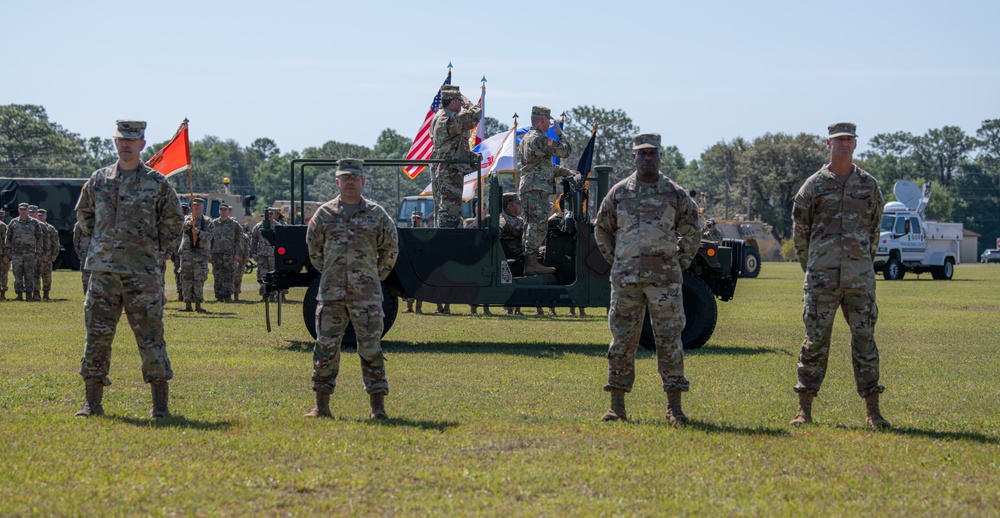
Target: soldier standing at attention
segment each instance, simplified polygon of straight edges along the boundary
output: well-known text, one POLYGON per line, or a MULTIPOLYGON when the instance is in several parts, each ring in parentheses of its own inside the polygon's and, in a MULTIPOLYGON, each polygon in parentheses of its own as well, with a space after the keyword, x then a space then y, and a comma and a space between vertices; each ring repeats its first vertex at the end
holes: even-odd
POLYGON ((554 273, 556 268, 543 266, 538 261, 538 253, 546 237, 548 217, 552 206, 552 197, 555 192, 555 176, 579 176, 578 172, 553 164, 552 157, 567 158, 571 151, 570 142, 561 139, 557 141, 545 134, 552 127, 557 136, 562 136, 562 130, 558 124, 552 126, 549 107, 533 106, 531 114, 531 129, 523 138, 518 148, 521 178, 518 190, 518 195, 523 207, 525 224, 524 241, 524 276, 554 273))
POLYGON ((8 289, 8 274, 10 262, 10 257, 6 249, 6 239, 8 230, 8 226, 4 221, 6 212, 0 208, 0 300, 6 300, 6 292, 8 289))
MULTIPOLYGON (((433 144, 432 159, 468 160, 477 158, 478 154, 471 152, 469 148, 469 132, 479 121, 481 108, 473 104, 461 94, 458 86, 445 85, 441 87, 442 102, 440 108, 433 118, 430 125, 430 134, 433 144)), ((462 224, 461 206, 464 174, 473 170, 473 166, 469 164, 432 164, 432 188, 435 205, 435 216, 436 226, 440 228, 460 228, 462 224)))
MULTIPOLYGON (((176 239, 171 243, 167 250, 165 258, 172 262, 172 267, 175 279, 175 289, 177 293, 177 300, 181 302, 184 301, 183 294, 180 271, 181 265, 181 260, 180 247, 183 233, 178 235, 176 239)), ((190 213, 190 205, 183 203, 181 206, 184 217, 187 217, 190 213)))
POLYGON ((246 263, 249 256, 249 238, 242 224, 240 227, 240 238, 236 255, 237 261, 233 279, 233 301, 237 302, 241 301, 239 297, 242 291, 242 282, 246 267, 246 263))
MULTIPOLYGON (((257 279, 260 286, 260 295, 265 298, 265 290, 263 280, 263 275, 275 269, 275 260, 273 243, 262 233, 264 224, 263 220, 254 226, 250 239, 249 252, 257 264, 257 279)), ((279 221, 280 212, 276 209, 272 208, 265 208, 265 218, 269 220, 272 229, 276 226, 281 224, 279 221)))
MULTIPOLYGON (((422 302, 413 298, 406 298, 406 309, 403 313, 414 313, 414 302, 416 305, 416 313, 421 314, 422 312, 422 302)), ((423 226, 423 212, 416 210, 412 211, 410 220, 411 228, 419 228, 423 226)))
POLYGON ((73 243, 76 254, 80 264, 81 275, 84 295, 87 293, 90 276, 90 272, 85 266, 86 259, 90 243, 89 237, 84 237, 82 227, 78 221, 74 224, 73 231, 73 243))
POLYGON ((184 218, 181 243, 179 248, 181 257, 181 289, 183 299, 186 305, 184 311, 192 312, 192 302, 196 311, 200 313, 207 312, 200 306, 204 299, 204 285, 208 277, 208 266, 212 236, 211 219, 203 215, 204 200, 200 198, 194 198, 191 205, 192 209, 192 214, 184 218))
POLYGON ((91 240, 85 266, 91 271, 90 285, 85 299, 84 318, 87 331, 85 349, 80 372, 86 384, 86 401, 77 416, 86 417, 103 414, 102 400, 104 387, 111 385, 109 374, 112 344, 123 309, 135 335, 142 363, 143 380, 151 385, 152 401, 151 419, 168 417, 168 380, 174 378, 164 338, 162 293, 158 259, 181 230, 181 210, 177 194, 162 174, 146 166, 139 158, 144 145, 145 121, 120 120, 113 136, 119 159, 115 164, 95 171, 84 186, 76 208, 83 235, 91 240))
POLYGON ((793 239, 799 262, 805 274, 803 318, 806 334, 798 360, 798 382, 794 388, 799 398, 799 410, 790 424, 799 425, 812 422, 811 405, 825 377, 833 324, 839 308, 850 326, 852 359, 857 392, 865 400, 868 424, 875 428, 888 428, 891 424, 880 415, 879 396, 885 389, 879 382, 879 354, 874 338, 874 328, 877 320, 876 285, 873 263, 879 236, 884 200, 876 179, 853 163, 853 153, 857 145, 856 124, 843 122, 830 125, 826 142, 831 154, 830 162, 807 179, 794 198, 793 213, 793 239))
POLYGON ((237 273, 236 268, 239 261, 239 253, 242 246, 242 227, 238 222, 230 217, 231 207, 223 203, 219 208, 219 218, 211 222, 211 259, 215 297, 218 302, 226 303, 231 302, 234 289, 234 278, 237 273))
POLYGON ((42 288, 42 300, 50 300, 49 294, 51 290, 52 278, 52 266, 58 256, 60 247, 58 231, 55 227, 47 223, 47 210, 43 208, 39 208, 36 213, 38 221, 43 225, 43 229, 45 233, 43 251, 42 255, 37 261, 37 267, 38 275, 36 281, 36 287, 42 288))
POLYGON ((28 203, 20 203, 18 207, 19 216, 9 223, 6 241, 6 254, 11 260, 14 277, 14 285, 17 296, 15 300, 22 301, 32 301, 35 288, 36 258, 42 254, 44 243, 44 232, 39 222, 29 217, 28 203))
POLYGON ((681 408, 681 393, 690 389, 684 373, 684 358, 681 337, 685 322, 682 298, 682 271, 689 266, 697 252, 700 242, 701 228, 696 204, 682 187, 659 172, 661 141, 659 133, 643 133, 632 138, 637 171, 613 186, 600 206, 595 232, 598 248, 611 266, 611 297, 608 317, 612 338, 608 353, 608 382, 604 389, 611 393, 611 408, 601 419, 606 421, 627 420, 624 399, 625 393, 631 391, 635 379, 634 360, 645 313, 647 309, 653 326, 659 372, 668 398, 666 417, 673 425, 689 421, 681 408))
POLYGON ((396 262, 398 251, 398 236, 393 220, 382 207, 360 196, 364 184, 362 160, 343 159, 338 162, 336 181, 340 195, 321 206, 310 221, 306 235, 311 263, 321 274, 316 315, 317 344, 314 350, 312 383, 316 396, 316 405, 306 417, 330 417, 329 399, 334 390, 339 369, 343 334, 348 324, 353 323, 357 338, 357 350, 360 357, 365 390, 370 396, 370 419, 387 419, 383 398, 388 392, 383 353, 380 342, 383 329, 382 288, 380 282, 388 276, 396 262))

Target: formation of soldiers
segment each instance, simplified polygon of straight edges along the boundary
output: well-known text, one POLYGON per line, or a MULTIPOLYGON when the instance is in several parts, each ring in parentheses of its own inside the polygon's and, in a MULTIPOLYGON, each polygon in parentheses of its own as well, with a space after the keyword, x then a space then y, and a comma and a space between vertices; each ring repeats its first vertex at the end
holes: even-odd
POLYGON ((12 267, 14 278, 15 300, 22 301, 50 300, 52 264, 58 257, 60 250, 58 231, 51 225, 46 222, 47 210, 25 202, 18 205, 18 216, 7 224, 3 223, 3 215, 0 215, 0 300, 5 300, 8 287, 9 272, 12 267))

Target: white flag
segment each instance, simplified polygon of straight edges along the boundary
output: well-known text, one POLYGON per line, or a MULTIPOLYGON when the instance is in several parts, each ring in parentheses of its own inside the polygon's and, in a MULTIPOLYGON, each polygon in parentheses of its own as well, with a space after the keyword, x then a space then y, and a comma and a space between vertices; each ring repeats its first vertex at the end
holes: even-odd
MULTIPOLYGON (((493 136, 480 143, 474 151, 482 154, 482 176, 484 180, 495 172, 511 172, 515 171, 514 151, 516 140, 513 129, 493 136)), ((465 175, 463 181, 463 199, 467 201, 472 199, 476 195, 475 188, 479 173, 477 170, 465 175)), ((432 194, 432 187, 429 183, 420 195, 427 195, 432 194)))

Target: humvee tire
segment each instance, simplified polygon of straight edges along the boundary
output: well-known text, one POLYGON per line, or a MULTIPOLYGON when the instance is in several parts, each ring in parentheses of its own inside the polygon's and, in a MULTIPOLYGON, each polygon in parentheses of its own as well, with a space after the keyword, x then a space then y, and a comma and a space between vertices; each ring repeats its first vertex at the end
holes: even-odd
MULTIPOLYGON (((686 322, 682 335, 683 350, 693 350, 703 347, 712 335, 717 322, 718 314, 717 302, 709 286, 699 277, 685 269, 683 276, 682 294, 686 322)), ((648 311, 645 316, 639 342, 642 347, 648 350, 655 350, 655 343, 648 311)))
POLYGON ((757 248, 748 246, 746 250, 743 267, 742 277, 747 278, 757 278, 761 269, 761 259, 760 254, 757 248))
MULTIPOLYGON (((312 338, 316 340, 317 334, 315 316, 318 305, 317 297, 320 278, 316 278, 306 291, 302 306, 303 320, 312 338)), ((384 314, 382 337, 391 329, 397 316, 398 310, 398 298, 390 294, 385 284, 382 283, 383 298, 382 305, 384 314)), ((342 342, 342 346, 356 346, 357 342, 355 331, 351 322, 346 329, 342 342)))

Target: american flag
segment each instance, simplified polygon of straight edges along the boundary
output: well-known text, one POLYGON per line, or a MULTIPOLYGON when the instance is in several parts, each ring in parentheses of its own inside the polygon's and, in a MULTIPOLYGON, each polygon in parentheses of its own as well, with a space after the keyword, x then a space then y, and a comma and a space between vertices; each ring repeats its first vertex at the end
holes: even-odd
MULTIPOLYGON (((430 134, 430 123, 435 113, 439 110, 442 99, 441 89, 439 88, 422 123, 412 144, 405 156, 406 160, 420 160, 429 159, 432 153, 433 145, 430 134)), ((414 179, 423 171, 426 166, 410 166, 401 168, 409 178, 414 179)), ((451 72, 450 68, 448 74, 442 85, 451 85, 451 72)))

